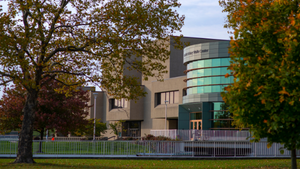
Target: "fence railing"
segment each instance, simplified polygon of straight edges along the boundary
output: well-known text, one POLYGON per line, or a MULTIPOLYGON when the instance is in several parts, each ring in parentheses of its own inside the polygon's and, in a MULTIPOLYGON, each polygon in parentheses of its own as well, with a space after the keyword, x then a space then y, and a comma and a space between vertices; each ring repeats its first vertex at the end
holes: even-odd
POLYGON ((9 140, 10 141, 14 140, 18 140, 19 136, 18 138, 18 135, 0 135, 0 140, 4 141, 5 140, 9 140))
POLYGON ((169 130, 150 130, 150 134, 154 135, 155 136, 163 136, 168 137, 172 139, 187 140, 191 140, 195 141, 199 140, 204 141, 202 140, 209 141, 244 141, 248 139, 246 138, 250 138, 251 135, 249 131, 243 131, 223 130, 182 130, 173 129, 169 130))
MULTIPOLYGON (((61 140, 66 141, 70 140, 77 141, 84 140, 88 140, 88 138, 86 137, 55 137, 55 140, 61 140)), ((18 135, 0 135, 0 141, 6 141, 4 140, 11 141, 18 141, 19 137, 18 135)), ((113 136, 109 138, 107 137, 95 137, 95 140, 103 140, 114 139, 117 137, 113 136)), ((49 142, 52 138, 53 137, 48 137, 47 139, 46 135, 43 139, 44 140, 48 140, 49 142)), ((37 140, 40 140, 39 136, 37 140)))
MULTIPOLYGON (((79 156, 81 157, 86 155, 93 156, 112 156, 110 157, 119 156, 130 156, 134 157, 139 156, 188 156, 192 157, 196 156, 215 157, 242 157, 240 156, 249 157, 290 157, 290 151, 285 149, 283 154, 280 153, 279 148, 283 148, 283 145, 275 143, 269 148, 267 148, 267 142, 263 141, 255 143, 247 141, 33 141, 33 152, 34 156, 49 156, 54 155, 58 157, 61 156, 65 157, 72 156, 79 156)), ((16 141, 0 141, 0 157, 11 157, 15 156, 17 152, 18 142, 16 141)), ((300 151, 297 149, 297 155, 299 155, 300 151)))

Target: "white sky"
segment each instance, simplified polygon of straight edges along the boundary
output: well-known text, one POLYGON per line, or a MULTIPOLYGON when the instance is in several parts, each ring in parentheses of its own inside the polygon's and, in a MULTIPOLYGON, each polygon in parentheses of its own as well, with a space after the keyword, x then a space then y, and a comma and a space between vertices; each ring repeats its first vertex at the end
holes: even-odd
MULTIPOLYGON (((183 34, 183 36, 192 37, 208 38, 221 39, 225 39, 229 40, 230 35, 227 33, 228 29, 224 28, 225 21, 226 17, 226 13, 222 13, 222 9, 219 5, 218 0, 179 0, 182 5, 179 9, 176 9, 180 15, 185 15, 185 24, 182 29, 182 32, 175 33, 178 35, 183 34)), ((5 12, 7 1, 9 0, 0 0, 0 5, 2 5, 5 12)), ((2 93, 0 90, 0 97, 2 97, 2 93)))
POLYGON ((182 5, 178 11, 181 15, 185 15, 185 25, 183 26, 181 34, 185 36, 192 37, 210 38, 221 39, 225 39, 230 40, 228 32, 227 34, 228 29, 224 28, 225 21, 226 17, 226 13, 222 13, 222 9, 219 5, 218 0, 179 0, 182 5))

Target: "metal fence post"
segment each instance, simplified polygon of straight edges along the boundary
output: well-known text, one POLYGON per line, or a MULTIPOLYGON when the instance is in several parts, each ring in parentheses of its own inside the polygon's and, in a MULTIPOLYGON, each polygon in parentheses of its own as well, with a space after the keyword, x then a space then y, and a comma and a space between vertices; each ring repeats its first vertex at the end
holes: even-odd
POLYGON ((215 140, 214 142, 214 158, 215 156, 215 140))
POLYGON ((256 156, 256 141, 254 144, 254 148, 255 158, 256 156))
POLYGON ((276 158, 276 142, 274 145, 274 152, 276 158))
POLYGON ((236 157, 236 142, 234 142, 234 157, 236 157))
POLYGON ((213 131, 214 133, 214 140, 216 140, 215 135, 215 130, 213 131))
POLYGON ((111 142, 111 155, 113 155, 114 146, 114 142, 111 142))
POLYGON ((192 141, 192 155, 194 158, 194 141, 192 141))

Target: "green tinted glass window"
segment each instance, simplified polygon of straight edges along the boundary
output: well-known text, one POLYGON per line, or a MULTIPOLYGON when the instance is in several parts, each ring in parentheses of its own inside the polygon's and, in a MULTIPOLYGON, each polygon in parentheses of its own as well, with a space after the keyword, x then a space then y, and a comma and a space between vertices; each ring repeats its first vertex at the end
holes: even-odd
POLYGON ((224 102, 213 102, 213 108, 214 106, 213 110, 215 111, 222 110, 221 107, 222 104, 223 106, 224 102))
MULTIPOLYGON (((229 66, 230 64, 230 58, 219 58, 217 59, 210 59, 194 61, 190 63, 187 65, 187 69, 203 68, 208 67, 214 67, 225 66, 229 66)), ((224 70, 223 68, 222 71, 224 70)), ((225 75, 227 72, 226 70, 226 72, 225 75)))
POLYGON ((216 76, 218 77, 214 77, 210 78, 212 79, 211 84, 220 84, 220 82, 221 76, 216 76))
POLYGON ((202 119, 202 113, 190 113, 190 120, 198 120, 202 119))
POLYGON ((224 67, 220 68, 220 70, 221 74, 225 75, 226 73, 230 73, 230 70, 227 70, 227 67, 224 67))
POLYGON ((192 93, 195 94, 197 93, 197 87, 193 87, 195 88, 192 88, 192 93))
POLYGON ((222 58, 221 61, 221 66, 229 66, 230 65, 230 61, 229 60, 231 59, 227 58, 222 58))
POLYGON ((210 59, 206 60, 204 60, 204 67, 212 67, 212 60, 210 59))
POLYGON ((219 85, 216 85, 212 86, 212 90, 211 88, 212 92, 220 92, 220 86, 219 85))
POLYGON ((204 79, 204 83, 202 84, 207 85, 212 84, 212 79, 211 81, 212 77, 205 77, 207 78, 202 78, 204 79))
POLYGON ((200 69, 198 70, 197 71, 197 76, 199 77, 204 76, 204 70, 206 69, 200 69))
POLYGON ((195 70, 196 71, 191 71, 193 72, 192 77, 197 77, 197 71, 195 70))
POLYGON ((198 68, 203 68, 204 66, 204 62, 205 61, 201 60, 199 61, 198 62, 198 68))
POLYGON ((203 89, 204 93, 211 93, 211 86, 204 86, 203 89))
POLYGON ((200 93, 207 93, 220 92, 224 91, 223 88, 227 85, 214 85, 210 86, 203 86, 188 88, 187 91, 187 95, 191 94, 200 93))
POLYGON ((192 85, 194 86, 199 85, 197 83, 197 79, 193 79, 192 82, 193 80, 192 85))
POLYGON ((198 67, 197 62, 196 60, 194 63, 193 61, 193 67, 192 65, 193 69, 198 67))
MULTIPOLYGON (((231 76, 227 78, 224 76, 214 76, 216 77, 211 77, 199 78, 191 79, 187 81, 187 85, 188 87, 192 86, 203 85, 220 84, 227 84, 233 83, 233 78, 235 77, 231 76)), ((224 85, 226 86, 228 85, 224 85)))
POLYGON ((203 87, 197 87, 197 93, 203 93, 203 87))
POLYGON ((197 80, 197 84, 199 85, 203 85, 204 83, 205 78, 204 80, 204 78, 200 78, 198 79, 197 80))
POLYGON ((212 71, 212 75, 222 75, 221 72, 221 68, 215 68, 211 69, 212 71))
POLYGON ((204 69, 204 76, 211 76, 211 74, 212 70, 210 69, 204 69))
POLYGON ((213 115, 213 119, 229 119, 233 116, 232 115, 229 111, 221 111, 217 112, 212 112, 213 115))
POLYGON ((191 78, 192 76, 192 72, 191 71, 187 73, 187 78, 191 78))
POLYGON ((220 59, 212 59, 212 67, 215 67, 220 66, 220 61, 221 63, 220 59))
POLYGON ((227 79, 225 76, 221 76, 223 77, 220 79, 220 84, 225 84, 230 83, 230 78, 228 77, 227 79))

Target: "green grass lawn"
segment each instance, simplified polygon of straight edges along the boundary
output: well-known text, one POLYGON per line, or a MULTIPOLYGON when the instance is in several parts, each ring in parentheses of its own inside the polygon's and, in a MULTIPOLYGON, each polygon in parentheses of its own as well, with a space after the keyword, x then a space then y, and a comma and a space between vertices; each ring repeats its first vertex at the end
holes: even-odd
MULTIPOLYGON (((111 141, 107 142, 96 142, 94 143, 90 141, 65 141, 67 142, 59 141, 55 142, 49 141, 47 142, 43 142, 42 145, 42 152, 48 154, 94 154, 117 155, 134 155, 138 153, 149 153, 149 148, 144 145, 133 142, 127 143, 129 142, 115 142, 111 141)), ((13 154, 18 151, 17 150, 17 142, 1 141, 0 144, 0 154, 13 154)), ((33 152, 35 152, 39 151, 39 142, 34 142, 33 145, 33 152)))
MULTIPOLYGON (((32 169, 50 169, 55 168, 62 169, 67 168, 94 169, 114 169, 112 168, 119 169, 127 168, 134 169, 158 168, 162 169, 169 168, 173 169, 178 168, 182 169, 197 168, 210 168, 212 169, 217 168, 228 169, 234 168, 239 169, 243 168, 248 169, 259 169, 263 168, 268 169, 275 169, 290 168, 290 159, 265 159, 237 160, 239 159, 231 160, 123 160, 91 159, 36 159, 37 164, 11 164, 15 159, 0 159, 0 168, 11 169, 11 168, 32 169)), ((297 163, 300 168, 300 160, 298 160, 297 163)))
MULTIPOLYGON (((133 141, 129 142, 117 141, 99 141, 95 142, 89 141, 59 141, 51 142, 53 141, 42 142, 42 152, 46 154, 86 154, 109 155, 134 155, 138 153, 152 153, 156 152, 157 147, 155 142, 151 143, 147 142, 139 142, 133 141)), ((9 142, 11 141, 0 141, 0 154, 15 154, 17 151, 17 141, 9 142)), ((164 153, 168 150, 172 152, 175 147, 174 144, 172 145, 167 144, 159 147, 161 152, 164 153)), ((39 151, 39 147, 40 143, 38 142, 33 142, 33 151, 34 153, 39 151)))

